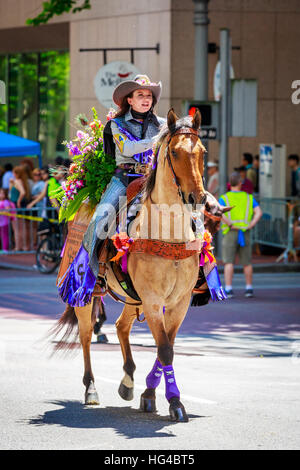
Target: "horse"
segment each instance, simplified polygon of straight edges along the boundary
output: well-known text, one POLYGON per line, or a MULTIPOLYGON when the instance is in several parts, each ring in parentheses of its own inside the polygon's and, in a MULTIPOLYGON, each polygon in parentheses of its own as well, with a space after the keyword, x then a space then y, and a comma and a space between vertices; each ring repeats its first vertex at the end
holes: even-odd
MULTIPOLYGON (((116 322, 116 329, 122 352, 124 376, 121 381, 118 392, 124 400, 133 400, 135 363, 132 356, 129 337, 132 326, 137 317, 142 311, 157 346, 157 356, 153 367, 146 379, 146 388, 141 396, 140 409, 146 412, 156 412, 155 390, 164 376, 171 421, 188 422, 188 416, 180 399, 180 392, 177 386, 173 367, 174 345, 176 335, 184 319, 189 306, 193 289, 198 279, 199 265, 199 255, 197 251, 191 251, 188 255, 178 259, 171 259, 145 252, 131 252, 128 257, 127 268, 135 289, 141 300, 140 304, 125 297, 125 307, 116 322)), ((193 117, 178 118, 172 108, 167 114, 167 122, 157 137, 157 151, 144 187, 141 209, 135 225, 136 233, 141 234, 153 224, 156 215, 156 240, 171 247, 175 243, 181 247, 194 240, 195 236, 191 224, 191 210, 195 211, 200 205, 209 216, 208 222, 214 225, 219 224, 223 212, 229 210, 220 206, 214 198, 205 191, 203 181, 205 149, 199 136, 201 116, 198 110, 193 117), (177 212, 170 212, 170 233, 164 233, 163 218, 157 216, 161 207, 170 207, 176 204, 177 212), (185 220, 178 235, 178 219, 185 220)), ((99 399, 91 366, 90 347, 93 330, 97 315, 103 307, 98 297, 93 302, 83 307, 67 307, 58 324, 59 328, 68 325, 67 337, 71 332, 73 327, 77 324, 84 357, 84 370, 83 383, 85 387, 85 405, 99 405, 99 399)), ((119 295, 124 296, 111 267, 108 267, 107 282, 110 289, 119 295)))

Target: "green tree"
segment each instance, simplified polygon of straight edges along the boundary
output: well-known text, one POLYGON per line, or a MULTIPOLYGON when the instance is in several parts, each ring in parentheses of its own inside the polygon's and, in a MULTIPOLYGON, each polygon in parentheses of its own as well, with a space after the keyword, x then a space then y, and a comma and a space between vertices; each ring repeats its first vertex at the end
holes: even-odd
POLYGON ((76 13, 86 9, 91 9, 90 0, 80 0, 81 5, 77 5, 79 0, 51 0, 43 3, 43 11, 34 18, 28 19, 25 22, 29 25, 38 26, 38 25, 47 23, 53 16, 71 12, 76 13))

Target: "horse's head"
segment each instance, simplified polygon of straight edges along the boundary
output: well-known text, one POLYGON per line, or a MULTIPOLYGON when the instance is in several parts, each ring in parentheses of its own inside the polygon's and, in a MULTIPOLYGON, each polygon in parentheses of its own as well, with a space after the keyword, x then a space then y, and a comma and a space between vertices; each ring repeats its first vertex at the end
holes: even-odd
POLYGON ((207 199, 203 210, 204 214, 204 227, 213 235, 220 229, 221 219, 222 219, 222 215, 226 213, 232 209, 232 207, 225 207, 220 205, 213 195, 206 191, 207 199))
POLYGON ((184 202, 191 205, 193 210, 196 210, 197 205, 206 203, 206 194, 203 183, 204 159, 205 148, 201 142, 198 132, 201 122, 201 115, 198 109, 193 118, 188 117, 181 119, 177 117, 173 109, 170 109, 167 118, 167 124, 169 132, 168 139, 168 144, 166 157, 172 170, 175 181, 181 193, 184 202))

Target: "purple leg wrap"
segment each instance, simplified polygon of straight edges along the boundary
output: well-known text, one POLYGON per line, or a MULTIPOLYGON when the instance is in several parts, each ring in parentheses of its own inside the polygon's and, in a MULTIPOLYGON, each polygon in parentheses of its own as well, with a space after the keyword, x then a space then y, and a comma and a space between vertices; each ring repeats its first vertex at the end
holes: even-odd
POLYGON ((163 367, 159 360, 157 358, 156 360, 153 367, 151 371, 148 375, 146 379, 146 382, 147 388, 151 389, 155 389, 160 383, 161 378, 163 371, 163 367))
POLYGON ((171 365, 167 365, 169 366, 163 366, 163 370, 165 378, 166 390, 166 391, 165 395, 168 401, 172 398, 177 396, 180 400, 180 393, 176 384, 176 383, 173 366, 171 365))

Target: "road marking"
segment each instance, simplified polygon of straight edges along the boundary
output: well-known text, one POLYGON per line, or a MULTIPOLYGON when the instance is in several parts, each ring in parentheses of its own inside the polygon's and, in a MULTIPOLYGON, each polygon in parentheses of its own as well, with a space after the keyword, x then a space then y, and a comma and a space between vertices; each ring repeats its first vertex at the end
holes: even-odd
MULTIPOLYGON (((190 396, 191 395, 180 394, 180 397, 184 400, 185 400, 196 403, 204 404, 208 404, 212 405, 217 404, 217 402, 203 398, 190 396)), ((118 381, 104 377, 97 376, 96 378, 101 381, 117 385, 121 384, 120 383, 120 381, 118 381)), ((134 388, 144 391, 146 387, 135 383, 134 388)), ((163 390, 158 390, 157 388, 156 393, 163 396, 166 394, 163 390)))

